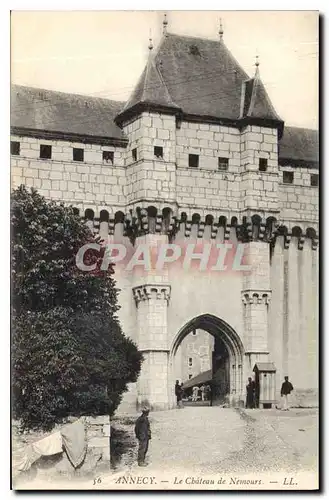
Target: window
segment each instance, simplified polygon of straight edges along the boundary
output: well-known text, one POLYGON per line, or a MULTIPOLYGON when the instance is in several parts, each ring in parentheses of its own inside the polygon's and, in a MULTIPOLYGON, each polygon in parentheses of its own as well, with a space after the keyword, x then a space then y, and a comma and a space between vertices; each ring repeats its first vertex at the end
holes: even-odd
POLYGON ((218 159, 218 169, 221 170, 227 170, 228 168, 229 160, 228 158, 220 157, 218 159))
POLYGON ((193 335, 195 336, 197 332, 195 331, 197 330, 193 330, 193 335))
POLYGON ((199 155, 193 154, 189 154, 189 167, 198 168, 199 164, 199 155))
POLYGON ((268 164, 268 160, 265 158, 259 158, 259 171, 265 172, 267 169, 268 164))
POLYGON ((192 374, 189 374, 188 377, 190 380, 192 378, 192 374))
POLYGON ((283 171, 283 183, 288 184, 292 184, 294 179, 294 173, 292 172, 287 171, 283 171))
POLYGON ((163 147, 157 146, 155 146, 154 149, 154 156, 158 158, 163 158, 163 147))
POLYGON ((188 366, 191 367, 193 363, 193 359, 191 358, 192 357, 188 358, 188 366))
POLYGON ((11 155, 20 155, 20 142, 15 141, 11 141, 11 155))
POLYGON ((319 185, 319 179, 318 181, 319 176, 316 174, 311 174, 310 176, 310 180, 311 186, 314 186, 315 187, 319 185))
POLYGON ((83 162, 84 160, 84 150, 81 148, 73 148, 73 159, 74 161, 78 161, 83 162))
POLYGON ((49 159, 51 158, 52 150, 52 146, 50 145, 45 145, 41 144, 40 147, 40 158, 49 159))
POLYGON ((135 149, 132 149, 132 157, 133 161, 135 161, 136 163, 137 159, 137 148, 133 148, 135 149))
POLYGON ((102 155, 103 157, 103 162, 110 163, 113 165, 114 161, 114 152, 112 151, 103 151, 102 155))

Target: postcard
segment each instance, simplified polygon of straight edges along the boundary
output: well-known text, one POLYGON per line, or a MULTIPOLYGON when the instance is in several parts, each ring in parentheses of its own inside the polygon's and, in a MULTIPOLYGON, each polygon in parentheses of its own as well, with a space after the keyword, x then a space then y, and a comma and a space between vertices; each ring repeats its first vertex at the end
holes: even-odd
POLYGON ((16 490, 319 490, 319 397, 318 393, 319 319, 318 315, 319 167, 318 111, 319 13, 315 11, 11 11, 11 80, 12 462, 12 488, 16 490))

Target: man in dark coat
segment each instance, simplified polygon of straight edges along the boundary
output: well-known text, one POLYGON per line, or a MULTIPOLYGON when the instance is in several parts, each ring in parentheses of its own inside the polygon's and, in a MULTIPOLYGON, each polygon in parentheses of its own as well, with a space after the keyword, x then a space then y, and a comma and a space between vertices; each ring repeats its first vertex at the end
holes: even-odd
POLYGON ((138 466, 146 466, 145 459, 146 454, 148 450, 149 440, 151 439, 151 435, 150 424, 148 418, 149 413, 149 409, 145 407, 142 411, 142 415, 137 419, 135 426, 135 435, 139 442, 138 455, 138 466))
POLYGON ((177 402, 177 406, 178 408, 182 408, 183 406, 182 400, 183 394, 183 390, 182 386, 183 384, 180 385, 178 380, 176 380, 175 389, 175 393, 177 402))
POLYGON ((289 380, 288 376, 286 376, 284 377, 285 381, 282 383, 281 392, 281 396, 283 399, 283 406, 282 410, 289 410, 289 404, 290 394, 293 390, 294 389, 293 386, 289 380))
POLYGON ((255 407, 255 384, 251 377, 248 378, 248 383, 246 387, 246 408, 249 408, 254 409, 255 407))

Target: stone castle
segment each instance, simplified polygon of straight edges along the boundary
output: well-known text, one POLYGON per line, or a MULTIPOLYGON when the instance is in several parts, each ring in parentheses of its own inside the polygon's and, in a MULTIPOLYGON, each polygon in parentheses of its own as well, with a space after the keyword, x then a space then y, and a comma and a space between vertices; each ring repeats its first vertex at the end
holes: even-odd
POLYGON ((287 126, 275 111, 261 79, 257 61, 254 76, 249 77, 234 58, 224 43, 222 29, 216 41, 168 33, 165 21, 163 35, 157 49, 150 44, 146 66, 128 101, 123 102, 13 85, 11 100, 11 158, 12 189, 22 184, 35 188, 47 198, 73 205, 92 230, 110 241, 120 241, 132 249, 139 244, 177 243, 218 244, 243 242, 252 267, 252 272, 213 272, 192 267, 187 270, 176 266, 139 272, 137 267, 130 271, 118 266, 115 277, 120 291, 120 318, 124 332, 136 341, 145 358, 137 384, 132 384, 122 404, 122 409, 148 403, 154 410, 174 407, 175 356, 184 338, 194 330, 202 330, 212 335, 219 351, 228 401, 235 405, 245 398, 245 385, 257 362, 275 364, 276 398, 285 374, 289 376, 301 400, 316 397, 318 384, 318 192, 319 168, 317 131, 287 126))

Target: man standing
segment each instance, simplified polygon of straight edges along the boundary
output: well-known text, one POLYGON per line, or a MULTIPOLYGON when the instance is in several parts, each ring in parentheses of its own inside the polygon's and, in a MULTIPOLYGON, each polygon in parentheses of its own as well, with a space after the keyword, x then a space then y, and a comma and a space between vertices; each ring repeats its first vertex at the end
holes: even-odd
POLYGON ((198 400, 198 396, 199 388, 198 386, 194 386, 193 388, 193 392, 192 401, 195 402, 198 400))
POLYGON ((251 377, 248 378, 248 383, 246 387, 246 396, 247 394, 246 401, 246 408, 254 409, 255 407, 255 384, 251 377))
POLYGON ((289 409, 290 398, 290 394, 293 390, 294 389, 293 386, 289 380, 288 376, 286 376, 284 377, 285 381, 282 383, 281 392, 281 397, 283 397, 283 406, 282 410, 288 411, 289 409))
POLYGON ((182 408, 183 407, 182 400, 183 392, 182 385, 180 385, 178 380, 176 380, 175 389, 175 393, 177 402, 177 406, 178 408, 182 408))
POLYGON ((200 386, 201 396, 201 400, 204 401, 205 401, 206 389, 205 385, 203 383, 201 387, 200 386))
POLYGON ((145 459, 146 454, 148 450, 149 441, 151 438, 151 433, 149 419, 148 421, 149 409, 144 407, 142 411, 142 415, 137 419, 135 426, 135 435, 139 442, 138 455, 138 466, 146 466, 145 459))

